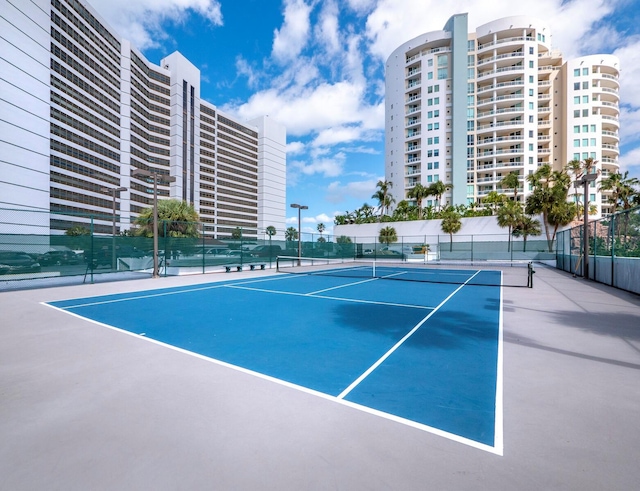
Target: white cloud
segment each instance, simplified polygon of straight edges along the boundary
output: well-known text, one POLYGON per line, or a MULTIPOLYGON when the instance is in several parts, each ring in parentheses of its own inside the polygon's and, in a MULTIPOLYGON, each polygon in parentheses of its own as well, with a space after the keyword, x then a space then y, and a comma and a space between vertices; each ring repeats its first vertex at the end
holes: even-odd
POLYGON ((110 26, 124 38, 130 40, 135 47, 142 50, 160 45, 159 41, 167 40, 167 36, 163 29, 163 23, 168 21, 176 23, 184 22, 191 11, 206 18, 214 26, 223 26, 223 18, 220 1, 214 0, 91 0, 91 5, 107 22, 110 26))
POLYGON ((640 76, 640 36, 636 36, 628 39, 625 45, 615 50, 613 54, 620 59, 620 66, 621 70, 620 81, 621 88, 620 93, 621 100, 636 107, 640 107, 640 91, 637 89, 640 76))
POLYGON ((307 43, 310 29, 310 21, 309 17, 311 10, 311 6, 307 5, 303 0, 285 0, 284 23, 282 27, 274 31, 274 37, 272 51, 273 58, 280 62, 285 62, 296 58, 300 53, 307 43))
POLYGON ((368 180, 364 181, 354 181, 343 184, 341 181, 335 181, 329 184, 326 194, 326 200, 331 203, 336 204, 343 202, 348 198, 356 199, 365 202, 371 201, 371 196, 375 191, 377 180, 368 180))
POLYGON ((600 28, 598 24, 604 16, 612 12, 615 6, 625 0, 540 0, 528 3, 525 13, 521 3, 510 0, 479 1, 475 0, 451 0, 447 2, 447 8, 442 8, 442 2, 437 0, 406 0, 402 2, 395 0, 380 0, 367 21, 367 35, 371 42, 371 53, 385 61, 395 48, 400 44, 424 33, 442 30, 446 22, 453 14, 468 13, 469 30, 473 30, 479 26, 497 19, 509 16, 519 16, 524 14, 548 21, 553 37, 553 45, 564 51, 564 56, 576 56, 575 48, 580 48, 589 52, 594 45, 600 46, 600 28))
POLYGON ((327 52, 331 54, 337 53, 340 49, 339 19, 338 18, 338 8, 336 4, 333 0, 328 0, 323 6, 319 17, 319 21, 315 29, 315 36, 324 47, 327 52))
POLYGON ((305 143, 304 143, 300 141, 295 141, 287 143, 286 148, 286 152, 288 156, 300 154, 304 152, 306 147, 305 143))
POLYGON ((296 169, 303 174, 308 175, 320 174, 325 177, 335 177, 341 175, 346 157, 344 153, 339 152, 332 157, 319 159, 315 159, 310 163, 303 162, 299 161, 292 164, 292 167, 296 169))

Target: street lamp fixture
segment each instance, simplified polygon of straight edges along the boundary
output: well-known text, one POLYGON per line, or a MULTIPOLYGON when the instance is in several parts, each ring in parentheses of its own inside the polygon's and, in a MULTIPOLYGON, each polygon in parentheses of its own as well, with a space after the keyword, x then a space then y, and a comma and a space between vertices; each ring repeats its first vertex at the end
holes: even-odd
POLYGON ((101 191, 109 193, 112 195, 112 201, 113 205, 112 210, 112 270, 116 270, 116 205, 116 197, 117 193, 122 191, 126 191, 128 189, 125 187, 111 188, 102 187, 101 191))
POLYGON ((305 210, 309 207, 305 205, 295 204, 290 204, 291 208, 299 209, 298 210, 298 266, 300 266, 301 262, 301 210, 305 210))
POLYGON ((152 179, 154 187, 153 190, 153 274, 153 278, 158 278, 159 275, 158 270, 158 217, 157 194, 157 186, 158 182, 164 183, 169 182, 173 182, 177 179, 172 176, 161 174, 157 172, 137 169, 131 174, 135 177, 142 177, 148 179, 152 179))

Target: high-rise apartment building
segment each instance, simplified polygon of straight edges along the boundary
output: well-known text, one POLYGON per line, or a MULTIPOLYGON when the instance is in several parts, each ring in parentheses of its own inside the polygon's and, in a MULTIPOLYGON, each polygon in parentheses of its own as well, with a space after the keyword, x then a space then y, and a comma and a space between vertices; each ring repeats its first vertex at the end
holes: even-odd
POLYGON ((242 123, 200 97, 200 71, 177 51, 156 64, 150 63, 137 49, 111 29, 84 0, 0 0, 0 207, 47 213, 35 213, 21 223, 9 224, 12 233, 55 234, 87 221, 86 213, 93 215, 93 229, 100 234, 112 232, 112 188, 126 187, 117 201, 119 227, 124 227, 153 202, 153 186, 145 177, 136 175, 136 169, 171 177, 158 182, 158 198, 175 198, 193 204, 204 224, 204 234, 213 237, 228 237, 239 226, 245 237, 263 237, 265 227, 272 225, 283 235, 285 227, 285 154, 286 134, 283 126, 265 117, 242 123))
MULTIPOLYGON (((519 200, 524 200, 531 190, 525 178, 545 163, 559 170, 573 159, 593 158, 598 161, 599 179, 591 185, 590 204, 597 205, 599 215, 612 212, 606 195, 599 191, 599 180, 618 170, 619 142, 619 60, 611 55, 593 55, 565 61, 560 53, 552 49, 550 28, 538 19, 521 16, 501 19, 484 25, 469 34, 466 14, 452 16, 442 31, 426 33, 403 44, 392 53, 386 64, 386 109, 385 176, 392 184, 396 201, 407 198, 409 192, 418 183, 426 186, 438 180, 453 186, 443 197, 443 203, 458 204, 480 203, 492 191, 513 195, 512 190, 503 190, 499 182, 511 172, 517 171, 520 179, 519 200)), ((432 196, 422 206, 433 204, 432 196)))

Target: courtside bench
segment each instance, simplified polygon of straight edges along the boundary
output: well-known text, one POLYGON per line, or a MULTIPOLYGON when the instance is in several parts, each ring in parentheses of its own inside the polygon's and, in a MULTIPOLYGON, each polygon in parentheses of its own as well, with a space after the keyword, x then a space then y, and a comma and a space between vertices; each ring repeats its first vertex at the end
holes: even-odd
MULTIPOLYGON (((241 272, 243 269, 243 265, 231 264, 233 265, 225 265, 225 271, 228 273, 234 271, 241 272)), ((248 265, 251 271, 253 271, 257 269, 264 270, 266 269, 266 264, 260 263, 252 263, 248 265)))

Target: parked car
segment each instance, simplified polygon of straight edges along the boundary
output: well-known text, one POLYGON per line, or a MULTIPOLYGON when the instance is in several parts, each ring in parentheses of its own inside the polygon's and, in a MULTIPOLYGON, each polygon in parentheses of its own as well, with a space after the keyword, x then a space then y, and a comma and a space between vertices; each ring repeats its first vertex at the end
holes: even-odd
POLYGON ((22 252, 8 251, 0 251, 0 274, 32 273, 40 272, 41 268, 41 264, 27 254, 22 252))
POLYGON ((58 251, 59 250, 55 250, 44 253, 38 256, 37 260, 42 266, 55 265, 61 265, 70 264, 68 265, 79 264, 81 261, 81 257, 73 251, 68 251, 64 250, 58 251))
POLYGON ((250 255, 253 257, 271 257, 275 258, 279 255, 282 255, 282 250, 281 246, 277 245, 260 245, 250 250, 250 255))

